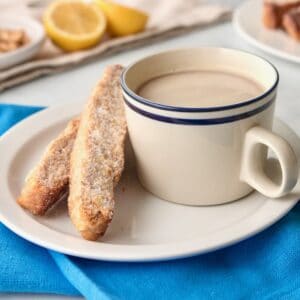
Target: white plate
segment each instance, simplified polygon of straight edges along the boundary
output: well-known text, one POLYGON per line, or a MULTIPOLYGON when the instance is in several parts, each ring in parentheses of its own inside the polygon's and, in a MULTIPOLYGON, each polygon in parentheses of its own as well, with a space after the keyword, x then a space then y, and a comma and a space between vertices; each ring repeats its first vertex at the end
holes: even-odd
MULTIPOLYGON (((276 221, 284 215, 295 205, 300 194, 300 187, 298 183, 295 192, 279 200, 267 198, 256 192, 241 200, 229 204, 210 207, 198 207, 184 206, 167 202, 157 198, 143 189, 138 182, 135 173, 133 156, 128 146, 125 172, 116 192, 116 213, 108 231, 102 241, 94 242, 83 240, 75 230, 68 217, 65 202, 61 202, 58 207, 45 217, 34 217, 18 206, 15 200, 19 193, 27 173, 39 159, 46 146, 63 128, 68 120, 79 113, 83 107, 81 103, 51 108, 31 116, 8 131, 0 141, 0 171, 1 183, 0 220, 10 229, 27 240, 50 249, 80 257, 116 261, 148 261, 161 260, 189 256, 214 250, 232 244, 248 237, 262 230, 276 221)), ((275 126, 276 130, 291 142, 300 158, 300 144, 298 136, 281 122, 277 121, 275 126)))
POLYGON ((262 22, 262 0, 249 0, 244 2, 235 12, 233 20, 233 23, 239 34, 248 42, 258 48, 269 53, 287 60, 300 63, 300 43, 292 39, 288 34, 281 30, 272 30, 265 28, 262 22))
POLYGON ((26 33, 30 39, 29 43, 15 50, 4 53, 0 53, 0 69, 7 68, 27 60, 33 57, 39 50, 45 38, 45 34, 42 25, 33 19, 29 17, 21 16, 15 17, 17 16, 2 16, 0 19, 0 28, 7 29, 23 29, 26 33))

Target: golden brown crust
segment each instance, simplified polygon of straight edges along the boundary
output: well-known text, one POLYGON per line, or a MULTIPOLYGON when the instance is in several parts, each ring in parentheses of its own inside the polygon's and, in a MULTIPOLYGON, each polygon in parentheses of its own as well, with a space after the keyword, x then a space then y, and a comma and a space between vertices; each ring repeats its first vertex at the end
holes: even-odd
POLYGON ((281 28, 283 25, 283 18, 286 13, 292 9, 298 7, 300 7, 300 1, 287 1, 286 3, 282 3, 274 1, 265 1, 263 6, 263 10, 262 17, 264 25, 268 28, 272 29, 281 28))
POLYGON ((24 208, 28 210, 33 214, 38 215, 44 215, 49 208, 65 193, 68 187, 70 163, 70 157, 73 146, 79 125, 79 119, 75 119, 70 121, 62 133, 54 140, 50 143, 37 166, 29 173, 26 179, 25 184, 17 201, 24 208))
POLYGON ((283 20, 283 26, 287 33, 293 38, 299 41, 300 39, 300 8, 295 8, 297 9, 293 9, 284 15, 283 20))
POLYGON ((120 65, 115 65, 106 68, 102 80, 98 83, 81 116, 81 120, 77 136, 71 156, 70 182, 70 186, 68 202, 69 213, 72 221, 78 230, 85 239, 92 240, 98 239, 106 230, 113 216, 114 204, 114 187, 119 179, 123 170, 124 164, 124 144, 126 133, 126 123, 121 89, 119 79, 122 69, 120 65))
POLYGON ((264 3, 263 8, 263 12, 262 16, 264 25, 268 28, 273 29, 280 27, 280 18, 278 12, 277 6, 273 4, 268 3, 264 3))

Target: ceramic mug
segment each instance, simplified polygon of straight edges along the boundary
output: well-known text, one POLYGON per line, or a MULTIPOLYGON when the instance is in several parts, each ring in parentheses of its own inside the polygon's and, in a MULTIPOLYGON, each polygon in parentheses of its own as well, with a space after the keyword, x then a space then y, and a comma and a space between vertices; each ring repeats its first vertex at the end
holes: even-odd
POLYGON ((279 78, 278 73, 274 66, 264 59, 249 53, 233 49, 217 48, 197 48, 173 50, 153 55, 140 60, 127 67, 120 78, 124 97, 129 135, 136 159, 138 176, 141 183, 148 191, 165 200, 188 205, 213 205, 229 202, 244 197, 254 189, 269 197, 280 197, 291 191, 297 182, 298 174, 297 159, 290 145, 283 138, 272 132, 276 94, 279 78), (184 107, 164 105, 144 98, 136 94, 136 89, 149 79, 173 72, 190 70, 217 70, 233 72, 254 79, 264 87, 264 92, 256 98, 224 106, 208 107, 184 107), (281 166, 281 184, 274 183, 263 171, 267 156, 267 148, 273 149, 281 166))

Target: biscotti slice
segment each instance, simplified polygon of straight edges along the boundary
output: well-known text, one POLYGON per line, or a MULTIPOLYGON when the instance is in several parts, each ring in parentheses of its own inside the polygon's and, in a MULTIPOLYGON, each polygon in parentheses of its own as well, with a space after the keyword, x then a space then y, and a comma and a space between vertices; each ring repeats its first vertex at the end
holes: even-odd
POLYGON ((68 187, 70 166, 70 157, 77 132, 79 124, 79 119, 74 119, 69 122, 67 126, 59 136, 49 144, 40 161, 32 171, 28 175, 25 181, 25 184, 18 199, 18 203, 24 208, 28 210, 33 214, 38 215, 44 215, 49 208, 65 193, 68 187))
POLYGON ((114 187, 119 179, 124 167, 124 145, 126 133, 126 124, 123 100, 120 84, 120 75, 123 68, 119 65, 115 65, 106 68, 102 78, 95 88, 82 113, 81 120, 77 136, 71 156, 70 182, 68 202, 69 214, 74 225, 84 238, 90 240, 95 240, 104 234, 113 216, 114 206, 114 187))
POLYGON ((269 28, 273 29, 280 28, 283 26, 283 18, 285 14, 289 11, 294 8, 300 7, 300 0, 265 0, 263 6, 263 11, 262 16, 264 25, 269 28))
POLYGON ((296 40, 300 41, 300 7, 291 10, 283 16, 283 26, 286 31, 290 36, 296 40))

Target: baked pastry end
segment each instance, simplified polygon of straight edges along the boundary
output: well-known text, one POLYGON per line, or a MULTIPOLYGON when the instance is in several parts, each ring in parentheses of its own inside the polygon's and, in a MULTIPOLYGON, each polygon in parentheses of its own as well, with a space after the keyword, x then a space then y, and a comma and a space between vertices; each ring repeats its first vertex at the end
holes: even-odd
POLYGON ((300 41, 300 8, 295 8, 297 9, 293 9, 289 12, 284 15, 283 20, 283 26, 287 33, 293 38, 298 41, 300 41))

